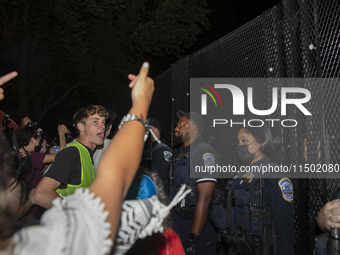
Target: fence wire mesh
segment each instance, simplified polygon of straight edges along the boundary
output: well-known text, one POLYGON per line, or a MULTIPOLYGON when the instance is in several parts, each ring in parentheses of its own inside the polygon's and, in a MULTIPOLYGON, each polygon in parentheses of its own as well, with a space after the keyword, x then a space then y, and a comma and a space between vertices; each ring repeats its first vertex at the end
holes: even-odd
MULTIPOLYGON (((170 112, 172 116, 171 138, 177 122, 176 111, 179 109, 189 112, 190 102, 190 78, 234 77, 239 78, 273 78, 273 82, 264 86, 254 85, 255 97, 254 105, 258 109, 268 109, 271 104, 272 87, 278 86, 274 79, 283 78, 340 78, 340 59, 339 55, 340 47, 340 5, 338 1, 328 0, 284 0, 258 17, 229 34, 191 55, 178 61, 164 74, 155 80, 155 84, 168 84, 172 89, 170 98, 170 91, 164 87, 164 91, 158 94, 158 107, 167 112, 166 117, 170 119, 170 112)), ((304 84, 305 88, 319 95, 308 103, 308 108, 313 112, 312 116, 301 116, 300 112, 292 110, 287 113, 287 117, 297 119, 300 124, 295 128, 286 129, 279 127, 275 129, 282 137, 283 142, 278 152, 272 161, 279 163, 293 164, 316 163, 338 164, 340 151, 340 115, 339 106, 340 88, 329 82, 319 86, 304 84)), ((295 215, 295 228, 297 241, 296 254, 312 254, 315 244, 314 239, 320 232, 317 226, 317 215, 323 205, 340 185, 340 179, 336 173, 333 178, 323 179, 294 179, 295 215)), ((233 164, 236 160, 235 150, 237 129, 230 128, 223 131, 223 135, 230 138, 229 143, 220 145, 216 140, 217 150, 223 151, 225 159, 233 164)), ((155 110, 155 114, 165 116, 159 111, 155 110)), ((218 185, 224 186, 223 179, 218 185)), ((246 117, 251 117, 251 113, 246 113, 246 117)), ((207 132, 206 136, 214 135, 207 132)), ((271 117, 277 117, 274 112, 271 117)))

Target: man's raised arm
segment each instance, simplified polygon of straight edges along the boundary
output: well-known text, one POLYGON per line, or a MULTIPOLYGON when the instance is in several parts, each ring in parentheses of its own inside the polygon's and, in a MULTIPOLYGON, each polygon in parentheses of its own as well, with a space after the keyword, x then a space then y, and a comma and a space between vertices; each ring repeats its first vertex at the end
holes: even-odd
MULTIPOLYGON (((95 196, 99 196, 105 204, 105 210, 109 212, 109 216, 107 220, 111 225, 111 239, 114 240, 119 223, 122 203, 136 173, 141 159, 144 142, 145 125, 140 121, 134 120, 125 122, 115 136, 102 158, 98 166, 96 177, 90 188, 91 192, 95 193, 95 196)), ((147 77, 149 69, 148 63, 144 63, 140 70, 140 73, 136 76, 131 74, 128 76, 131 81, 128 87, 132 88, 131 94, 132 100, 132 106, 129 113, 133 114, 144 121, 146 120, 154 89, 154 84, 152 79, 147 77)))

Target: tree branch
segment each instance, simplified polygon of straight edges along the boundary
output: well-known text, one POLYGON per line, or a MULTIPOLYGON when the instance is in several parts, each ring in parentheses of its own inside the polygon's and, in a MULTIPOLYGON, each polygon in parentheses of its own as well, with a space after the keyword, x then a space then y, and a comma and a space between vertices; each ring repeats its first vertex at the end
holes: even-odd
POLYGON ((40 121, 46 114, 49 111, 56 106, 62 101, 66 99, 70 92, 74 90, 75 89, 81 85, 77 83, 76 83, 69 89, 64 92, 60 97, 55 100, 50 104, 46 107, 44 107, 38 116, 38 120, 36 121, 40 122, 40 121))

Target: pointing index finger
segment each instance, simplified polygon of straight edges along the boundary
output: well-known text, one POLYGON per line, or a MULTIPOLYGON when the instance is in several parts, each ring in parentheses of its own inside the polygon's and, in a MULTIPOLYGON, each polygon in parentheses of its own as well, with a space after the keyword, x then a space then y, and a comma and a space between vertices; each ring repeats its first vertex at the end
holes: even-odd
POLYGON ((137 80, 142 79, 146 80, 148 75, 149 68, 149 64, 148 62, 144 62, 142 66, 138 75, 129 74, 128 77, 131 81, 129 85, 130 88, 133 88, 137 81, 137 80))
POLYGON ((1 77, 0 78, 0 86, 12 79, 18 75, 19 74, 15 71, 12 72, 1 77))
POLYGON ((140 70, 139 74, 140 78, 145 80, 147 78, 149 69, 149 64, 148 62, 144 62, 140 70))

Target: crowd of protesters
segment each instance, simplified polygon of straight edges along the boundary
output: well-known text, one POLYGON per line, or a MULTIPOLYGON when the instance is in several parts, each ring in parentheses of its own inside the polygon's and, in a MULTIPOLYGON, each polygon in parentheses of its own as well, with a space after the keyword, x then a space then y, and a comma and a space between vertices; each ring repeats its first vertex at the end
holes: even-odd
MULTIPOLYGON (((198 113, 177 110, 178 123, 174 131, 175 141, 182 145, 175 153, 160 140, 161 123, 154 118, 146 119, 154 88, 153 81, 148 75, 149 65, 144 63, 138 75, 129 74, 132 103, 130 111, 125 115, 117 128, 113 127, 115 112, 101 105, 89 105, 74 112, 73 123, 77 136, 70 137, 70 129, 61 123, 54 131, 58 135, 52 141, 38 125, 28 117, 23 117, 19 126, 14 130, 4 125, 2 129, 4 139, 0 143, 0 254, 159 254, 163 255, 178 254, 216 254, 218 243, 223 243, 228 247, 224 254, 294 254, 295 237, 294 232, 294 199, 292 182, 285 176, 279 179, 246 174, 228 181, 223 196, 218 198, 219 191, 216 187, 217 177, 190 177, 191 164, 212 167, 219 162, 222 156, 201 139, 206 123, 198 113), (147 135, 151 136, 150 148, 146 148, 145 143, 147 135), (144 156, 148 149, 151 155, 144 156)), ((268 159, 280 139, 268 127, 254 128, 248 126, 239 130, 235 149, 240 162, 250 165, 276 165, 268 159)), ((0 86, 18 74, 14 72, 0 78, 0 86)), ((3 97, 3 91, 0 87, 0 101, 3 97)))
MULTIPOLYGON (((176 198, 169 202, 162 188, 162 184, 158 176, 143 168, 136 174, 141 159, 144 142, 144 133, 147 126, 147 115, 153 92, 153 80, 148 77, 148 63, 144 63, 138 76, 129 75, 132 101, 132 108, 122 121, 118 131, 112 140, 108 138, 114 117, 112 111, 100 105, 89 105, 79 110, 74 114, 73 121, 78 134, 76 138, 70 140, 68 127, 61 124, 55 130, 58 134, 58 144, 53 144, 40 127, 28 117, 24 117, 16 130, 3 126, 3 138, 0 144, 1 181, 0 194, 1 201, 0 214, 0 254, 76 254, 122 254, 128 252, 133 254, 151 240, 157 240, 158 244, 145 250, 145 254, 184 254, 183 248, 176 233, 172 230, 168 215, 172 207, 185 197, 190 190, 181 189, 176 198), (134 217, 122 217, 132 209, 134 217), (140 228, 130 227, 136 225, 140 228)), ((0 85, 18 75, 14 72, 0 78, 0 85)), ((0 97, 3 98, 3 92, 1 88, 0 97)))

